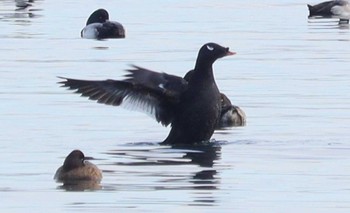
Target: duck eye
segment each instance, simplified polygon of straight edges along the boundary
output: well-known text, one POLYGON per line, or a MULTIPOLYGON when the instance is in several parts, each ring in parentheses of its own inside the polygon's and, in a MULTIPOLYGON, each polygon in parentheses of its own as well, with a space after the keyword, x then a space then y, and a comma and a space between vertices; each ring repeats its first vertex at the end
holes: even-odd
POLYGON ((215 50, 213 49, 215 48, 209 45, 207 45, 207 49, 211 51, 215 50))

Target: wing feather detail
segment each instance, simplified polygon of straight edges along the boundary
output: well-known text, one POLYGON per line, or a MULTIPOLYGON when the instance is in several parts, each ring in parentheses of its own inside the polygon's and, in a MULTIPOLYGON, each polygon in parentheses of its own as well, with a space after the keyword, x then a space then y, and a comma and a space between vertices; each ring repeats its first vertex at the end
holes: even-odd
POLYGON ((172 120, 174 107, 179 100, 181 93, 187 89, 187 81, 180 77, 156 72, 139 67, 133 65, 133 69, 128 70, 127 79, 123 80, 110 80, 112 79, 98 81, 94 80, 83 80, 60 77, 63 81, 57 83, 72 90, 84 97, 97 101, 98 103, 115 106, 122 106, 128 109, 145 112, 155 118, 159 122, 166 126, 170 124, 172 120))

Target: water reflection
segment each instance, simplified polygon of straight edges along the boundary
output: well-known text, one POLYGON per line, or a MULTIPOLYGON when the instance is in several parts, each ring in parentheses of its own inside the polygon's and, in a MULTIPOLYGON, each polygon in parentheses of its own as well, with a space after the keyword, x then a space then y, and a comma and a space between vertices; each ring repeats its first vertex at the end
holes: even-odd
MULTIPOLYGON (((213 191, 219 189, 220 181, 220 174, 215 167, 216 162, 221 158, 221 146, 216 143, 208 144, 188 146, 176 146, 172 147, 158 146, 151 146, 147 148, 137 145, 128 149, 111 150, 107 154, 113 156, 109 159, 119 159, 122 161, 127 159, 127 162, 112 162, 112 166, 123 166, 127 167, 128 173, 128 177, 141 178, 141 181, 136 181, 137 189, 154 190, 188 190, 192 191, 194 197, 192 202, 208 205, 208 203, 215 203, 216 199, 213 191), (160 180, 150 182, 145 177, 160 180)), ((132 186, 128 185, 129 189, 132 186)))
POLYGON ((171 148, 176 149, 183 150, 187 150, 189 151, 185 151, 185 155, 182 157, 185 159, 191 159, 190 163, 199 165, 201 167, 213 167, 214 163, 214 161, 219 159, 220 158, 221 148, 222 147, 218 145, 206 144, 205 145, 185 146, 176 146, 171 148))
POLYGON ((61 189, 63 189, 67 191, 87 191, 98 190, 102 188, 99 182, 95 181, 74 181, 69 182, 66 182, 56 188, 61 189))
POLYGON ((201 189, 212 190, 217 189, 217 185, 219 184, 218 177, 217 178, 218 172, 214 169, 206 169, 209 168, 213 168, 215 161, 220 159, 221 155, 221 146, 216 145, 206 144, 207 145, 202 145, 182 147, 173 147, 173 149, 186 150, 189 150, 184 152, 183 159, 187 159, 191 160, 188 163, 197 165, 201 167, 208 167, 195 173, 192 177, 193 180, 189 182, 193 183, 193 189, 201 189))
POLYGON ((17 1, 5 4, 7 2, 3 2, 3 4, 0 3, 1 8, 0 9, 0 21, 8 22, 12 22, 19 25, 25 25, 31 22, 30 19, 39 17, 41 16, 36 13, 43 10, 41 9, 35 8, 35 6, 34 1, 15 0, 17 1))
POLYGON ((134 144, 136 149, 124 149, 112 150, 106 153, 112 155, 121 155, 130 157, 139 161, 134 162, 118 162, 114 164, 119 165, 128 165, 132 166, 149 165, 170 165, 195 164, 201 167, 213 167, 214 161, 219 159, 220 157, 221 146, 215 143, 211 144, 207 144, 188 146, 173 146, 169 148, 164 148, 164 146, 160 146, 157 148, 152 147, 148 149, 144 149, 140 148, 137 144, 134 144), (170 155, 168 156, 155 156, 154 153, 158 151, 163 152, 170 155), (181 158, 176 155, 176 158, 170 154, 181 154, 181 158))
POLYGON ((309 18, 308 23, 309 27, 313 29, 349 29, 349 24, 339 22, 339 19, 330 18, 326 18, 328 19, 321 17, 323 18, 312 17, 314 18, 309 18))

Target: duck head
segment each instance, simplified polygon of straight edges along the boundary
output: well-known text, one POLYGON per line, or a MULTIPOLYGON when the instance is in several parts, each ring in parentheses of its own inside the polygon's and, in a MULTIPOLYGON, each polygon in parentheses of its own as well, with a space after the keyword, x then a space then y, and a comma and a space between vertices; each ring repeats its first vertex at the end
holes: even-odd
POLYGON ((109 21, 109 16, 108 12, 104 9, 99 9, 95 11, 90 15, 90 16, 87 21, 86 25, 87 25, 94 23, 103 23, 107 21, 108 19, 109 21))
POLYGON ((197 59, 196 63, 196 67, 202 65, 210 66, 218 59, 223 57, 232 55, 236 54, 235 52, 231 52, 228 47, 224 47, 218 44, 214 43, 206 43, 200 48, 197 59))

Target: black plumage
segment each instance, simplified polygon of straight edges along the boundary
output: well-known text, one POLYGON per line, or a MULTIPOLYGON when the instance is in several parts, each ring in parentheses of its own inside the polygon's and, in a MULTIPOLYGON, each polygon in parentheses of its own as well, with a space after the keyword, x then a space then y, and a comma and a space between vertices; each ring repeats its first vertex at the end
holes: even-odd
POLYGON ((309 11, 309 17, 317 16, 330 17, 333 15, 331 11, 331 8, 337 4, 337 1, 326 1, 321 3, 313 5, 307 4, 309 11))
POLYGON ((130 106, 140 109, 149 113, 155 117, 157 121, 165 125, 171 124, 171 129, 168 137, 164 140, 163 144, 191 144, 203 141, 208 141, 211 137, 214 131, 220 116, 221 106, 221 97, 214 78, 212 65, 217 59, 234 53, 229 51, 229 49, 214 43, 207 43, 200 48, 195 66, 192 72, 191 77, 188 81, 181 77, 153 71, 136 66, 129 70, 125 80, 113 80, 95 81, 79 80, 66 78, 60 83, 64 86, 74 90, 78 93, 104 104, 113 105, 117 106, 126 103, 130 106))
POLYGON ((317 17, 326 18, 339 18, 339 24, 348 24, 350 16, 349 18, 350 9, 349 2, 346 0, 335 0, 331 1, 328 1, 322 2, 318 4, 312 5, 307 4, 309 11, 309 18, 317 17))

